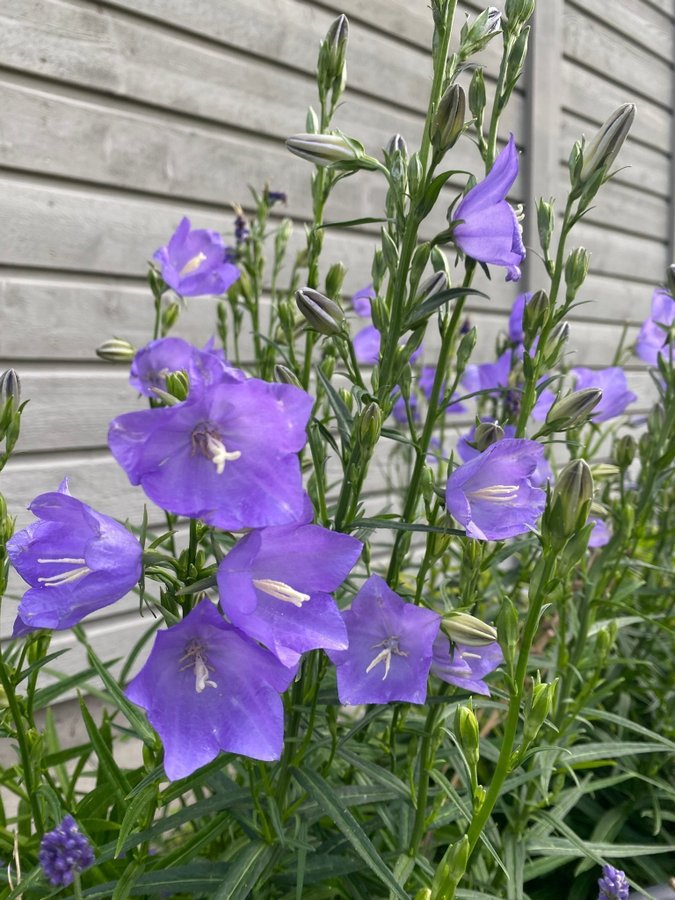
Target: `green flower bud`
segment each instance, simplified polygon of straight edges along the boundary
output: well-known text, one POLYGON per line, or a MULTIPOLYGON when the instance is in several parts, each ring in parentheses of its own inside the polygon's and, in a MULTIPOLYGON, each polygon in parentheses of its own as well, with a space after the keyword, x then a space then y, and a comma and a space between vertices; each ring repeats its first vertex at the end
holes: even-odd
POLYGON ((602 399, 602 390, 595 388, 588 388, 570 393, 566 396, 558 399, 553 403, 546 416, 547 431, 564 431, 578 427, 587 421, 592 411, 602 399))
POLYGON ((281 259, 283 256, 293 231, 293 225, 292 220, 288 218, 284 218, 281 222, 277 230, 275 237, 275 259, 281 259))
POLYGON ((482 453, 489 446, 503 439, 504 435, 504 429, 496 422, 480 422, 475 429, 473 443, 476 448, 482 453))
POLYGON ((463 88, 458 84, 452 84, 447 89, 440 100, 431 124, 431 141, 436 151, 443 154, 454 145, 464 129, 466 98, 463 88))
POLYGON ((470 769, 474 772, 479 760, 479 731, 478 722, 474 712, 469 706, 460 706, 456 708, 455 719, 455 733, 459 740, 461 747, 470 769))
POLYGON ((377 296, 371 300, 371 317, 374 327, 383 334, 387 327, 388 319, 386 307, 381 297, 377 296))
POLYGON ((327 166, 335 163, 348 162, 355 162, 359 155, 355 143, 348 140, 342 134, 323 134, 299 133, 288 138, 285 145, 294 154, 313 163, 318 166, 327 166))
POLYGON ((587 182, 600 170, 608 170, 618 154, 629 132, 635 117, 636 107, 634 103, 626 103, 614 111, 603 124, 588 146, 583 148, 583 162, 579 175, 579 181, 583 184, 587 182))
POLYGON ((416 304, 420 304, 434 296, 440 292, 447 289, 448 285, 447 277, 445 271, 438 271, 433 274, 423 281, 421 285, 419 286, 415 300, 416 304))
POLYGON ((412 259, 409 278, 412 291, 417 289, 423 273, 429 261, 431 253, 431 247, 428 242, 424 242, 416 247, 412 259))
POLYGON ((353 395, 349 389, 345 388, 340 388, 338 392, 340 397, 344 404, 350 412, 352 411, 354 399, 353 395))
POLYGON ((501 26, 501 13, 496 7, 490 7, 480 13, 472 23, 466 22, 463 26, 460 33, 460 55, 462 59, 466 59, 484 48, 492 37, 499 33, 501 26))
POLYGON ((564 321, 555 326, 549 335, 543 349, 543 356, 545 364, 549 369, 556 364, 565 345, 569 339, 570 327, 568 322, 564 321))
POLYGON ((408 180, 411 194, 414 195, 417 191, 424 177, 424 172, 418 153, 413 153, 410 157, 408 163, 408 180))
POLYGON ((464 370, 473 352, 477 339, 477 332, 474 326, 468 332, 463 335, 459 343, 457 354, 457 367, 460 372, 464 370))
POLYGON ((536 205, 537 213, 537 222, 539 238, 541 247, 545 252, 549 249, 555 223, 555 218, 553 200, 546 201, 541 197, 536 205))
POLYGON ((332 23, 327 33, 324 43, 327 48, 327 60, 332 77, 340 75, 344 66, 349 33, 349 23, 347 18, 344 14, 340 14, 332 23))
POLYGON ((565 278, 567 289, 567 298, 570 299, 575 297, 579 289, 583 283, 588 273, 590 264, 590 256, 588 252, 585 248, 581 247, 572 251, 568 257, 565 266, 565 278))
POLYGON ((346 273, 346 269, 342 262, 337 262, 331 266, 327 274, 325 284, 326 294, 331 297, 337 297, 341 290, 346 273))
POLYGON ((486 94, 484 77, 482 68, 476 68, 471 79, 468 96, 469 110, 478 123, 482 122, 483 117, 486 104, 486 94))
POLYGON ((125 340, 116 338, 112 338, 103 342, 95 351, 97 356, 103 360, 113 362, 128 363, 132 361, 137 351, 132 344, 125 340))
POLYGON ((336 335, 342 332, 345 321, 345 315, 338 304, 312 288, 306 287, 297 291, 295 295, 297 307, 312 329, 324 335, 336 335))
POLYGON ((180 313, 180 305, 176 302, 172 302, 166 308, 162 316, 162 335, 166 335, 177 321, 180 313))
POLYGON ((574 535, 576 531, 585 525, 592 500, 594 488, 592 474, 588 464, 582 459, 576 459, 568 463, 561 472, 550 499, 550 517, 547 509, 545 516, 556 546, 560 546, 574 535))
POLYGON ((408 157, 408 150, 407 145, 403 137, 397 133, 391 137, 384 148, 385 160, 390 161, 396 154, 400 154, 403 159, 407 161, 408 157))
POLYGON ((512 30, 528 21, 534 12, 535 0, 507 0, 505 7, 505 14, 507 21, 509 30, 512 30))
POLYGON ((432 884, 432 897, 436 900, 445 900, 454 896, 455 890, 465 873, 469 856, 469 837, 465 834, 458 842, 449 845, 436 871, 432 884))
POLYGON ((496 621, 498 636, 500 645, 504 653, 507 664, 511 667, 515 661, 518 645, 519 619, 517 610, 511 598, 509 597, 504 597, 496 621))
POLYGON ((570 181, 572 185, 577 184, 583 161, 583 154, 581 142, 577 140, 573 145, 568 161, 568 168, 570 176, 570 181))
POLYGON ((551 712, 557 684, 557 678, 553 683, 549 684, 538 683, 533 685, 532 693, 525 716, 521 752, 527 749, 535 739, 546 718, 551 712))
POLYGON ((525 60, 527 56, 530 28, 529 26, 525 26, 516 39, 510 54, 508 60, 505 82, 507 91, 512 90, 522 73, 525 60))
POLYGON ((21 383, 17 372, 12 367, 3 372, 0 376, 0 407, 5 406, 10 399, 17 408, 21 401, 21 383))
POLYGON ((183 369, 178 371, 167 373, 165 381, 166 383, 166 393, 179 402, 183 402, 188 396, 190 385, 189 376, 183 369))
POLYGON ((380 408, 377 403, 371 402, 362 412, 359 421, 359 436, 362 444, 367 447, 372 449, 376 444, 380 435, 382 424, 382 414, 380 408))
POLYGON ((496 629, 468 613, 457 612, 450 613, 442 619, 441 627, 447 636, 455 643, 478 647, 486 646, 497 641, 498 634, 496 629))
POLYGON ((549 308, 549 299, 547 293, 542 290, 537 290, 525 305, 523 313, 523 329, 525 336, 525 346, 529 348, 540 331, 543 326, 547 316, 549 308))
POLYGON ((634 460, 637 447, 635 439, 632 435, 626 434, 615 441, 614 448, 614 458, 618 466, 622 470, 627 469, 634 460))
POLYGON ((274 378, 276 382, 283 384, 291 385, 300 388, 302 387, 300 381, 292 371, 283 365, 277 364, 274 368, 274 378))

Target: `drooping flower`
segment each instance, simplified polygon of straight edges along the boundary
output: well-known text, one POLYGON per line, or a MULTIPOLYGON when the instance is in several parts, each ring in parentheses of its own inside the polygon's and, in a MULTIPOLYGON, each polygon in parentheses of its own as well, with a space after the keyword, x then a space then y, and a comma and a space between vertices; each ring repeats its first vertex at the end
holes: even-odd
MULTIPOLYGON (((461 436, 457 443, 457 452, 463 462, 467 462, 472 459, 480 455, 480 451, 473 444, 477 425, 474 425, 465 435, 461 436)), ((532 484, 536 487, 544 485, 547 481, 552 479, 552 471, 549 463, 545 455, 542 455, 534 471, 530 477, 532 484)), ((514 438, 516 434, 516 427, 510 424, 506 424, 502 426, 504 433, 504 438, 514 438)), ((489 422, 492 420, 488 417, 482 417, 481 422, 489 422)))
POLYGON ((527 292, 518 296, 514 302, 509 318, 508 336, 510 341, 515 344, 522 344, 525 338, 523 324, 524 310, 526 305, 532 297, 532 292, 527 292))
POLYGON ((446 682, 474 693, 490 696, 490 691, 484 678, 501 664, 504 658, 499 644, 495 642, 484 646, 466 646, 459 644, 452 645, 441 629, 434 642, 431 671, 435 676, 446 682))
POLYGON ((71 815, 66 815, 58 826, 51 831, 45 833, 42 838, 38 855, 40 865, 45 876, 53 886, 67 886, 73 883, 75 872, 80 872, 94 864, 94 855, 91 845, 85 835, 81 833, 75 821, 71 815))
MULTIPOLYGON (((418 385, 424 396, 429 400, 434 382, 436 370, 435 366, 423 366, 418 379, 418 385)), ((446 413, 464 413, 468 410, 465 405, 458 401, 459 394, 455 391, 449 403, 446 407, 446 413)), ((445 393, 445 381, 441 386, 441 398, 445 393)))
POLYGON ((506 146, 498 155, 488 175, 470 190, 460 202, 453 214, 453 221, 457 222, 453 229, 453 239, 458 248, 468 256, 480 262, 507 267, 507 280, 519 281, 521 274, 519 267, 526 255, 522 237, 522 229, 514 210, 505 199, 518 174, 518 154, 512 134, 506 146))
POLYGON ((140 484, 149 498, 171 513, 198 518, 227 530, 287 524, 301 518, 304 500, 298 454, 306 440, 306 427, 313 401, 307 393, 291 385, 269 383, 252 378, 242 382, 221 384, 191 391, 186 401, 171 407, 127 413, 112 421, 109 433, 109 445, 114 457, 126 472, 132 484, 140 484))
POLYGON ((373 284, 371 283, 355 292, 352 296, 352 306, 357 315, 364 318, 371 318, 371 300, 375 298, 376 294, 373 284))
POLYGON ((532 440, 512 438, 495 442, 473 459, 454 470, 448 479, 446 491, 446 502, 448 510, 466 529, 468 536, 482 540, 500 540, 527 532, 533 528, 545 505, 545 492, 533 484, 532 477, 544 455, 544 448, 532 440))
POLYGON ((652 298, 650 317, 642 325, 637 337, 635 350, 638 356, 650 365, 656 365, 659 355, 669 359, 668 329, 672 327, 675 320, 675 301, 668 292, 662 289, 656 289, 652 298))
POLYGON ((511 350, 506 350, 495 363, 469 364, 462 379, 462 385, 468 393, 475 393, 481 391, 497 393, 495 389, 508 387, 509 377, 511 370, 511 350))
POLYGON ((592 516, 587 520, 594 524, 588 543, 588 546, 592 548, 598 548, 606 545, 609 541, 611 537, 611 532, 605 520, 596 516, 592 516))
POLYGON ((600 370, 593 370, 586 368, 575 368, 570 371, 576 378, 575 391, 593 388, 602 389, 602 397, 593 410, 590 417, 592 421, 599 422, 606 421, 623 413, 628 405, 636 400, 637 396, 628 389, 624 370, 618 366, 600 370))
POLYGON ((431 665, 433 643, 440 625, 440 616, 429 610, 405 602, 391 590, 381 576, 371 575, 353 599, 350 609, 343 613, 350 644, 346 650, 329 650, 328 655, 337 668, 338 695, 341 703, 347 705, 400 701, 422 704, 426 698, 428 673, 431 665))
POLYGON ((602 875, 598 882, 598 900, 628 900, 630 891, 629 885, 624 872, 609 865, 605 865, 602 869, 602 875))
POLYGON ((148 719, 161 738, 164 748, 164 768, 169 779, 173 780, 187 776, 216 757, 220 751, 242 754, 255 759, 270 760, 279 758, 283 744, 283 706, 280 696, 294 678, 295 669, 283 666, 275 656, 257 644, 232 625, 228 624, 209 600, 202 600, 181 622, 157 634, 153 648, 143 668, 127 687, 126 694, 131 701, 146 710, 148 719))
POLYGON ((137 352, 131 365, 129 383, 144 396, 156 397, 155 388, 166 391, 166 378, 168 374, 183 370, 189 374, 191 382, 197 380, 205 384, 213 384, 222 381, 240 381, 245 379, 244 373, 229 366, 222 351, 214 350, 212 340, 201 350, 181 338, 169 337, 152 341, 137 352))
POLYGON ((191 230, 189 218, 184 217, 166 246, 159 248, 152 256, 159 263, 164 281, 178 293, 184 296, 196 296, 208 294, 221 295, 239 278, 239 270, 231 261, 221 235, 216 231, 204 229, 191 230))
POLYGON ((344 650, 347 646, 347 632, 341 615, 331 595, 342 584, 361 553, 363 544, 353 537, 310 524, 300 524, 264 529, 249 534, 239 541, 220 563, 217 576, 221 606, 230 621, 249 636, 265 645, 287 666, 296 665, 303 652, 319 648, 344 650))
POLYGON ((70 495, 66 478, 57 491, 40 494, 28 507, 38 520, 13 536, 7 543, 8 555, 19 574, 30 586, 19 603, 18 618, 27 628, 18 623, 14 634, 21 635, 35 628, 66 629, 74 626, 90 613, 113 603, 128 593, 141 577, 142 548, 137 539, 123 526, 70 495))

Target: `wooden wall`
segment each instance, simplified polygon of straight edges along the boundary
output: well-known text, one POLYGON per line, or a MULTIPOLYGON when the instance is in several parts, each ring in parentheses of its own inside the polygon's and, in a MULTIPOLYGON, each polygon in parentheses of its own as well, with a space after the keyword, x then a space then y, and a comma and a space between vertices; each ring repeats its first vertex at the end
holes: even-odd
MULTIPOLYGON (((105 440, 109 419, 138 404, 122 370, 96 361, 92 348, 113 334, 144 344, 151 329, 152 310, 144 280, 148 256, 164 243, 184 213, 197 226, 232 231, 231 201, 246 202, 248 183, 288 191, 288 213, 297 223, 297 241, 309 216, 308 165, 285 152, 283 138, 304 128, 305 109, 316 100, 313 73, 319 40, 339 11, 350 16, 349 88, 336 122, 376 155, 391 134, 401 132, 413 147, 419 140, 430 79, 428 0, 15 0, 0 6, 0 370, 11 364, 20 371, 28 404, 19 452, 0 479, 0 486, 21 526, 29 520, 24 504, 70 473, 74 492, 104 512, 138 521, 144 499, 107 455, 105 440)), ((625 322, 631 336, 648 311, 651 292, 673 257, 673 59, 675 0, 628 0, 610 7, 601 0, 540 0, 533 65, 504 122, 502 141, 513 131, 525 154, 514 201, 565 193, 565 161, 573 140, 583 132, 590 136, 616 104, 635 99, 639 115, 621 159, 627 168, 601 194, 596 210, 578 230, 576 240, 593 251, 593 274, 574 331, 575 363, 609 365, 625 322)), ((349 266, 348 290, 366 284, 376 235, 365 229, 327 237, 326 263, 340 258, 349 266)), ((119 653, 140 631, 132 599, 100 613, 90 625, 90 636, 103 651, 119 653)), ((378 178, 359 175, 340 186, 328 212, 335 219, 371 214, 384 197, 378 178)), ((481 334, 479 353, 485 361, 514 294, 496 272, 494 300, 470 305, 481 334)), ((194 299, 177 332, 199 342, 212 334, 214 301, 194 299)), ((476 149, 465 139, 454 152, 453 163, 480 171, 476 149)), ((644 372, 632 365, 631 382, 647 403, 650 385, 644 372)), ((539 285, 544 272, 531 252, 526 276, 528 288, 539 285)), ((490 87, 499 60, 496 46, 482 54, 490 87)), ((6 635, 11 609, 4 610, 1 634, 6 635)))

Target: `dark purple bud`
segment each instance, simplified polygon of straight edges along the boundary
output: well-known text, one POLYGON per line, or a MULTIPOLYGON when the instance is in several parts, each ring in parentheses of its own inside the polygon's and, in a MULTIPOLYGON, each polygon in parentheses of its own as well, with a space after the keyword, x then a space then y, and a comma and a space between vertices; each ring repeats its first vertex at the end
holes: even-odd
POLYGON ((38 857, 40 865, 45 875, 53 886, 66 886, 72 884, 75 873, 87 868, 94 863, 94 853, 88 840, 80 831, 74 819, 70 815, 66 815, 58 826, 50 832, 45 833, 41 841, 38 857))
POLYGON ((0 405, 4 406, 11 398, 15 406, 18 407, 21 400, 21 386, 20 379, 16 371, 11 367, 0 375, 0 405))

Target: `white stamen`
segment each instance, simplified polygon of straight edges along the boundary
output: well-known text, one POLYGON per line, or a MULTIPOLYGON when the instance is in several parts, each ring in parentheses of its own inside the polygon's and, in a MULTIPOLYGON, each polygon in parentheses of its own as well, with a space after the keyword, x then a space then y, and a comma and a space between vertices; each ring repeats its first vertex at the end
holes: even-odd
POLYGON ((469 659, 467 658, 481 660, 482 658, 479 654, 468 651, 464 651, 460 654, 459 654, 462 659, 469 659))
POLYGON ((204 691, 207 686, 217 688, 217 683, 209 678, 209 670, 214 671, 213 667, 207 664, 202 645, 197 641, 192 641, 187 645, 185 655, 180 659, 180 663, 186 659, 191 660, 178 671, 185 671, 186 669, 193 668, 195 676, 195 689, 196 693, 200 693, 204 691))
POLYGON ((188 261, 179 272, 179 276, 182 277, 192 273, 196 270, 207 257, 202 251, 188 261))
POLYGON ((72 569, 50 576, 38 577, 38 581, 47 587, 54 586, 60 586, 78 580, 93 571, 85 564, 85 558, 65 558, 38 558, 37 562, 41 564, 56 564, 75 565, 76 569, 72 569))
POLYGON ((384 662, 385 671, 382 680, 386 679, 390 670, 392 654, 404 657, 409 655, 408 653, 399 649, 399 639, 395 637, 389 637, 381 642, 373 645, 373 648, 384 647, 373 659, 366 669, 366 675, 381 662, 384 662))
POLYGON ((219 475, 223 473, 226 461, 234 461, 241 457, 241 451, 234 451, 228 452, 221 440, 218 439, 207 433, 206 438, 206 447, 212 461, 216 467, 217 474, 219 475))
POLYGON ((485 500, 496 503, 507 503, 516 499, 519 489, 519 485, 492 485, 474 491, 468 492, 468 496, 474 499, 481 500, 485 500))
POLYGON ((253 586, 272 597, 290 603, 299 608, 302 607, 302 604, 310 599, 310 595, 296 590, 287 584, 283 582, 271 579, 252 579, 253 586))
POLYGON ((82 565, 86 562, 84 558, 39 558, 36 562, 43 564, 47 564, 64 563, 82 565))

